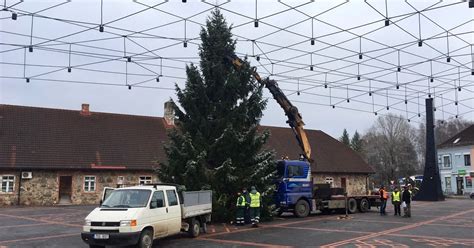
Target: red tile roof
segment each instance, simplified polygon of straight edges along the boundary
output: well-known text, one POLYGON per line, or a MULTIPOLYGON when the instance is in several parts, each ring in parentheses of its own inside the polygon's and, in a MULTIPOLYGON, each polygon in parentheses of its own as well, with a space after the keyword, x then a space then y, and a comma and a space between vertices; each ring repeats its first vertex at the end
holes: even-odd
MULTIPOLYGON (((6 105, 0 105, 0 168, 37 168, 52 169, 56 168, 79 169, 148 169, 158 165, 153 161, 166 161, 163 145, 168 140, 165 125, 163 118, 92 112, 88 115, 81 115, 80 111, 6 105)), ((372 169, 352 150, 323 132, 315 130, 307 130, 309 139, 311 143, 316 166, 313 165, 313 171, 318 172, 350 173, 373 173, 372 169)), ((287 155, 291 158, 297 158, 300 151, 291 129, 287 128, 262 126, 270 131, 271 135, 266 148, 274 149, 278 159, 283 155, 287 155)))

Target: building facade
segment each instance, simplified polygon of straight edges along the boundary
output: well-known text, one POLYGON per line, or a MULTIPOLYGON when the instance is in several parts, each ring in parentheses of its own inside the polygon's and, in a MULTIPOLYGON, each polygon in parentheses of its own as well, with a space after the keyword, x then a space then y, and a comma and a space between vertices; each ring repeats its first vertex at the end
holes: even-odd
MULTIPOLYGON (((88 104, 83 104, 80 111, 4 105, 0 105, 0 185, 0 206, 18 205, 98 204, 104 188, 159 182, 155 172, 161 162, 166 162, 164 146, 168 139, 167 130, 174 127, 174 114, 172 105, 168 101, 165 105, 164 118, 91 112, 88 104)), ((335 139, 319 130, 306 130, 313 149, 314 162, 312 166, 313 182, 318 183, 327 183, 337 187, 344 187, 349 194, 356 195, 368 193, 367 177, 374 171, 356 153, 335 139)), ((298 159, 300 151, 292 130, 288 128, 261 126, 261 128, 270 131, 271 135, 266 145, 266 149, 274 150, 277 157, 287 156, 291 159, 298 159)))
POLYGON ((437 152, 438 154, 438 164, 442 185, 443 192, 448 195, 453 194, 460 195, 465 194, 469 194, 474 191, 473 187, 474 169, 474 125, 471 126, 452 137, 438 146, 437 152))

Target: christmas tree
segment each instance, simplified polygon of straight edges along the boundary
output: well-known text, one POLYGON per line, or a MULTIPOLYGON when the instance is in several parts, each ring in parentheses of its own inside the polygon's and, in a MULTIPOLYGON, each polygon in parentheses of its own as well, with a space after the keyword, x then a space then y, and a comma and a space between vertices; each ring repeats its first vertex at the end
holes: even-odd
POLYGON ((186 67, 187 79, 184 89, 176 87, 179 106, 175 109, 177 121, 176 128, 169 133, 170 142, 165 148, 169 163, 162 163, 158 172, 160 179, 164 182, 172 182, 185 185, 188 190, 213 189, 213 198, 214 218, 220 220, 229 220, 233 218, 231 210, 235 205, 236 193, 244 187, 256 186, 260 192, 268 195, 273 190, 271 181, 275 170, 274 153, 269 151, 265 151, 263 147, 269 136, 268 132, 264 130, 260 131, 258 126, 267 102, 262 97, 262 87, 253 79, 249 64, 245 59, 244 66, 237 71, 225 56, 234 54, 236 42, 232 37, 231 28, 227 24, 222 14, 216 8, 207 20, 206 27, 201 29, 200 36, 202 43, 199 48, 200 64, 199 68, 193 64, 186 67))

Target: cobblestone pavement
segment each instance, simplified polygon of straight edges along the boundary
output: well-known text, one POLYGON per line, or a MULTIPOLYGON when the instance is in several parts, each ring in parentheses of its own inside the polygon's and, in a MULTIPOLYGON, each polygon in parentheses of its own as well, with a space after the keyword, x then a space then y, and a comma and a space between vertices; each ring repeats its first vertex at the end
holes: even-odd
MULTIPOLYGON (((412 209, 412 218, 403 218, 391 215, 390 211, 387 216, 381 216, 374 210, 370 212, 350 215, 348 219, 343 219, 336 215, 315 215, 302 219, 291 216, 277 219, 271 222, 262 223, 260 228, 238 227, 227 224, 211 224, 207 233, 193 240, 184 234, 166 238, 155 242, 155 247, 312 247, 324 247, 328 248, 343 247, 373 248, 378 247, 474 247, 474 200, 447 199, 443 202, 414 202, 412 209)), ((88 247, 80 238, 81 228, 84 217, 95 207, 91 206, 70 206, 62 207, 0 208, 0 248, 27 247, 88 247)), ((393 210, 388 205, 387 210, 393 210)))

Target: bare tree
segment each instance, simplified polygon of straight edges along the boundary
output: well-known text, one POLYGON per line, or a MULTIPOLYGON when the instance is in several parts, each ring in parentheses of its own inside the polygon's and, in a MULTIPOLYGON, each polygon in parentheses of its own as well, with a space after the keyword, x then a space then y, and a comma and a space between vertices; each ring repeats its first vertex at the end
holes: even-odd
POLYGON ((390 114, 386 116, 379 117, 373 125, 363 137, 365 150, 365 156, 369 164, 375 167, 376 173, 375 178, 381 183, 387 183, 391 180, 397 180, 398 178, 412 175, 418 167, 418 162, 417 153, 415 148, 416 140, 416 132, 403 117, 390 114))

